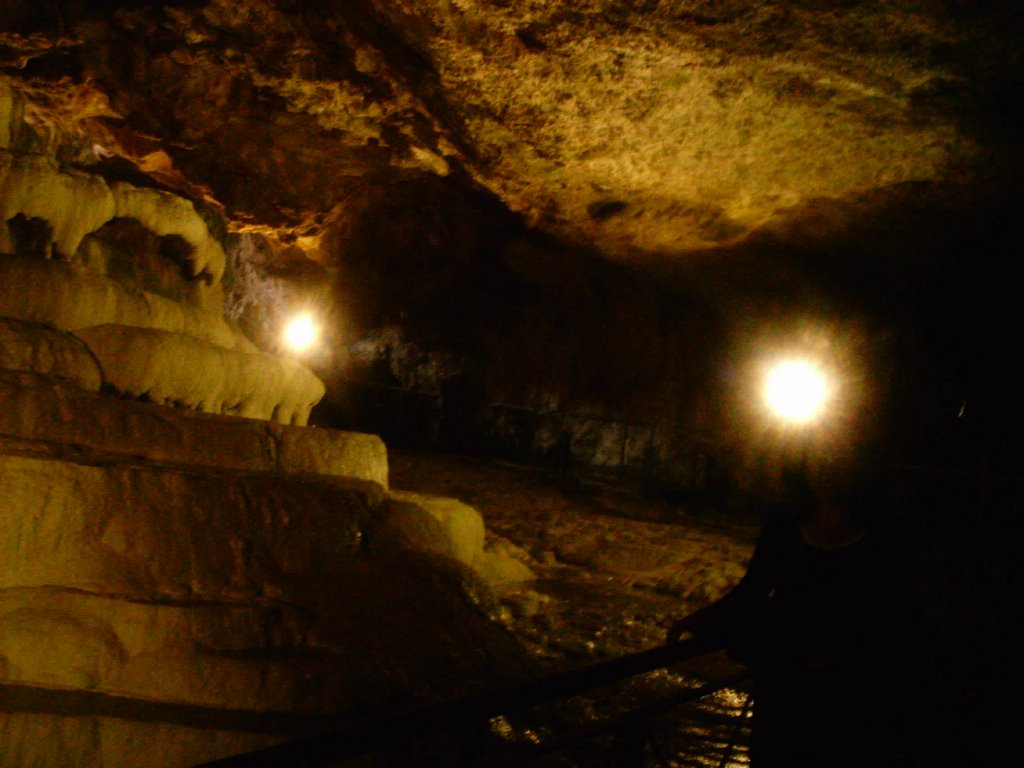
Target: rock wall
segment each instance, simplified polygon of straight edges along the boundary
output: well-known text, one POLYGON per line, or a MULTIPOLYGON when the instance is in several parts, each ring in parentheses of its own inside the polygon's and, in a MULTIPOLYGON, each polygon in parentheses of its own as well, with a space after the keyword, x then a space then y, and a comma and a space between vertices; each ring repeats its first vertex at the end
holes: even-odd
POLYGON ((444 697, 528 673, 532 664, 502 627, 490 621, 499 594, 533 578, 529 568, 502 550, 485 546, 483 521, 475 510, 454 500, 388 492, 387 453, 377 436, 298 427, 118 400, 83 390, 61 376, 0 370, 0 526, 0 729, 0 764, 10 765, 138 766, 140 739, 167 739, 168 749, 152 749, 144 764, 177 768, 252 749, 326 727, 408 697, 444 697))
POLYGON ((385 445, 376 435, 304 427, 325 386, 304 363, 257 347, 223 311, 225 221, 206 200, 167 188, 136 168, 112 168, 82 134, 32 122, 33 99, 0 79, 0 510, 0 757, 2 766, 145 766, 181 768, 308 733, 410 698, 439 699, 526 673, 532 662, 494 620, 500 595, 533 578, 529 568, 502 550, 485 546, 483 520, 474 509, 453 500, 390 493, 385 445))
MULTIPOLYGON (((0 317, 40 324, 56 330, 75 332, 98 364, 103 387, 122 395, 168 405, 302 425, 325 392, 321 381, 301 363, 261 352, 235 327, 224 321, 222 279, 226 256, 216 233, 193 201, 163 188, 135 171, 136 183, 104 177, 99 171, 102 153, 81 154, 81 136, 56 134, 42 147, 39 134, 25 119, 31 100, 4 82, 0 96, 0 262, 0 317)), ((18 360, 19 369, 50 371, 30 353, 18 360)))
POLYGON ((396 445, 489 455, 636 480, 699 495, 715 492, 716 475, 727 463, 722 440, 711 439, 721 402, 718 360, 710 350, 723 340, 729 308, 686 288, 654 281, 530 230, 489 196, 466 190, 458 180, 421 177, 412 181, 368 184, 363 195, 338 209, 313 262, 255 235, 245 235, 228 248, 228 311, 253 338, 271 338, 277 320, 267 307, 308 302, 327 323, 330 352, 316 361, 329 389, 316 415, 320 424, 374 432, 396 445))

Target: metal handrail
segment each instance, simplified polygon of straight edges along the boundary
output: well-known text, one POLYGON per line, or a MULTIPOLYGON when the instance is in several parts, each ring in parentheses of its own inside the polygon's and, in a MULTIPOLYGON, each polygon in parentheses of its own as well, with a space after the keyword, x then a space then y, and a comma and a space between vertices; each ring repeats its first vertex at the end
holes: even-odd
MULTIPOLYGON (((397 734, 406 735, 438 729, 451 730, 453 725, 477 722, 551 701, 570 697, 591 689, 668 666, 722 649, 722 640, 718 635, 694 638, 523 683, 511 685, 458 699, 417 708, 409 711, 357 718, 341 729, 308 736, 240 755, 235 755, 202 764, 194 768, 269 768, 273 766, 324 766, 336 761, 361 755, 394 741, 397 734)), ((745 673, 720 682, 677 694, 656 707, 667 710, 740 682, 747 677, 745 673)))

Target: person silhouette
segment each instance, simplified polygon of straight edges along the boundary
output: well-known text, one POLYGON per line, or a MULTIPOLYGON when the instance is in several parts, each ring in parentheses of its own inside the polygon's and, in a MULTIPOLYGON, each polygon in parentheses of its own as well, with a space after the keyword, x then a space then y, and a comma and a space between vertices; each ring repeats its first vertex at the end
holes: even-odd
POLYGON ((807 452, 804 462, 783 474, 784 500, 768 515, 742 580, 720 600, 671 624, 666 642, 677 642, 685 633, 722 635, 728 653, 751 668, 754 677, 751 759, 755 768, 786 767, 908 766, 910 736, 889 686, 910 657, 909 641, 916 602, 899 529, 885 514, 884 474, 878 453, 866 444, 852 444, 807 452))

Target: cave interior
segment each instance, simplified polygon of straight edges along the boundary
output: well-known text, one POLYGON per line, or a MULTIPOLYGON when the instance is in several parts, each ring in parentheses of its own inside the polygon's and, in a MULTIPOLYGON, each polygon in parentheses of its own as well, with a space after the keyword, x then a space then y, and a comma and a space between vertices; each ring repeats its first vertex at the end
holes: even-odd
POLYGON ((780 470, 808 444, 839 450, 863 434, 884 454, 887 525, 903 534, 917 579, 929 681, 904 695, 911 709, 933 700, 926 764, 980 765, 981 711, 1017 665, 1020 398, 1014 359, 1019 287, 1011 279, 1024 171, 1024 11, 1002 0, 528 0, 181 0, 163 3, 0 0, 0 681, 0 765, 190 766, 268 746, 361 715, 446 699, 654 645, 673 609, 699 609, 738 581, 767 502, 780 494, 780 470), (766 414, 758 383, 766 365, 790 355, 809 356, 833 378, 819 427, 791 429, 766 414), (626 587, 579 607, 610 624, 626 604, 636 632, 602 646, 602 630, 576 648, 556 584, 569 566, 626 587), (286 343, 286 324, 305 314, 317 337, 300 351, 286 343))

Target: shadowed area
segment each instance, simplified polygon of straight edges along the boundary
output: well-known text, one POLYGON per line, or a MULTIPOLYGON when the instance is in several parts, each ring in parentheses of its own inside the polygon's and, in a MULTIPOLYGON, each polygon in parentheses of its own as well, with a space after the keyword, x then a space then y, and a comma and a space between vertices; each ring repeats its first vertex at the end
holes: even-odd
MULTIPOLYGON (((906 673, 879 702, 898 706, 920 765, 979 760, 976 736, 1016 649, 1010 632, 1020 593, 1016 273, 1024 103, 1024 11, 1011 0, 175 0, 171 2, 0 0, 0 764, 191 767, 335 724, 455 699, 663 646, 672 620, 713 603, 741 579, 768 512, 798 497, 793 468, 846 456, 860 437, 873 443, 878 468, 861 513, 897 538, 916 593, 904 609, 914 637, 892 638, 906 673), (823 409, 798 427, 769 410, 762 392, 768 371, 790 359, 805 360, 825 377, 823 409)), ((715 764, 736 735, 733 764, 747 764, 744 691, 729 686, 697 706, 662 712, 657 697, 682 695, 737 666, 720 652, 609 688, 382 751, 374 765, 445 764, 475 738, 509 758, 613 718, 621 729, 575 743, 550 764, 715 764)))

